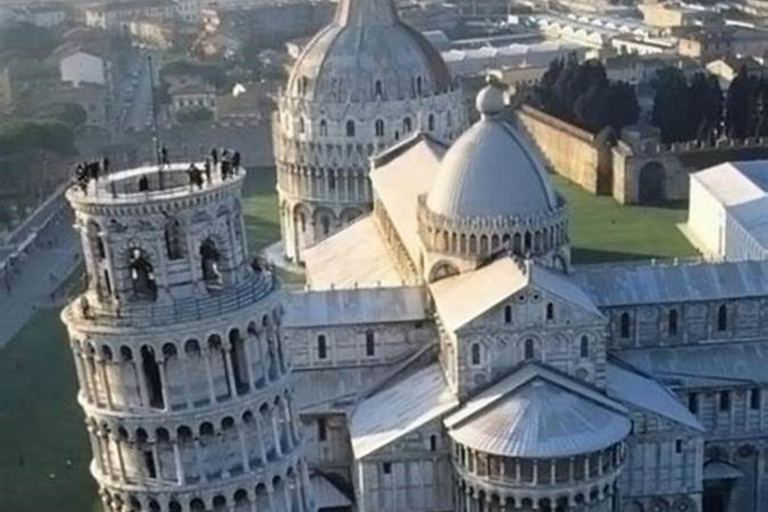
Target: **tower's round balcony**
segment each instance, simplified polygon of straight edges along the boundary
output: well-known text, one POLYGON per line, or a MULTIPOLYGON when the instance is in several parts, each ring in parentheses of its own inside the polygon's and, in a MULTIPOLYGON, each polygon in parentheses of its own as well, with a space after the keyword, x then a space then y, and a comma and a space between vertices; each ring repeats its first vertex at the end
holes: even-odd
POLYGON ((125 206, 178 199, 193 195, 208 194, 219 189, 242 185, 246 173, 243 167, 221 162, 208 165, 204 162, 185 162, 156 165, 147 165, 131 169, 77 179, 66 195, 74 205, 121 205, 125 206))

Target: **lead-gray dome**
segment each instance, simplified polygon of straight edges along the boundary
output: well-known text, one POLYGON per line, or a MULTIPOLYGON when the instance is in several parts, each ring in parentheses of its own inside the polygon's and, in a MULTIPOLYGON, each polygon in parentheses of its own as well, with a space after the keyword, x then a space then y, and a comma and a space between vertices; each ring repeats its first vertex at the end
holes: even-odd
POLYGON ((434 182, 427 196, 426 206, 431 212, 451 218, 476 217, 512 217, 551 213, 557 209, 557 199, 539 159, 511 121, 503 112, 502 92, 492 85, 488 85, 478 96, 476 104, 482 115, 481 119, 460 136, 445 154, 434 182))
POLYGON ((447 91, 451 84, 450 73, 438 51, 417 31, 400 20, 392 0, 341 0, 333 22, 316 35, 301 54, 293 68, 288 84, 289 93, 315 101, 371 101, 379 97, 385 100, 402 99, 447 91))

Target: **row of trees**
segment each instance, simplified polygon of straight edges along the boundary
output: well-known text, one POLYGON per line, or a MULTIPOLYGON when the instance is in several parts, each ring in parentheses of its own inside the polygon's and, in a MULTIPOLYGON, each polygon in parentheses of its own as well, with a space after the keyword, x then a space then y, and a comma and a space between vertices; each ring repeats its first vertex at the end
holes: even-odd
POLYGON ((664 143, 696 140, 710 143, 720 137, 739 139, 761 136, 768 136, 768 83, 761 78, 750 76, 746 68, 742 67, 724 94, 716 77, 697 72, 689 81, 678 68, 667 68, 660 70, 652 83, 655 90, 652 123, 661 129, 661 138, 664 143))
POLYGON ((588 60, 580 64, 574 53, 566 59, 553 60, 535 90, 533 100, 539 108, 557 117, 595 132, 599 131, 606 127, 610 127, 618 133, 623 127, 636 123, 640 112, 634 88, 625 82, 609 82, 603 64, 597 60, 588 60))

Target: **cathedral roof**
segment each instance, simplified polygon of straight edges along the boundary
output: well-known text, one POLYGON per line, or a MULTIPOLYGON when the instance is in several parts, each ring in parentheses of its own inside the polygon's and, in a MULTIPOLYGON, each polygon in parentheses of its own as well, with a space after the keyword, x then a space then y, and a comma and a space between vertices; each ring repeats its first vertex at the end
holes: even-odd
POLYGON ((497 86, 490 84, 479 93, 476 104, 482 118, 460 136, 445 154, 437 174, 427 195, 427 207, 432 212, 449 218, 498 217, 526 216, 554 211, 557 207, 557 198, 547 176, 545 169, 529 140, 518 129, 505 111, 504 94, 497 86))
POLYGON ((759 261, 751 260, 732 262, 708 262, 673 264, 630 263, 593 265, 578 267, 573 276, 577 283, 602 307, 644 304, 677 303, 693 301, 705 301, 764 296, 768 293, 768 260, 759 261))
POLYGON ((284 325, 289 328, 336 325, 364 324, 390 322, 407 322, 420 321, 426 318, 422 289, 416 286, 408 287, 392 287, 361 288, 308 291, 290 294, 285 304, 285 316, 284 325))
POLYGON ((458 399, 450 390, 439 362, 435 362, 430 365, 417 371, 374 394, 358 404, 351 417, 349 425, 353 454, 358 460, 380 449, 428 422, 441 416, 458 405, 458 399))
POLYGON ((464 273, 438 280, 429 285, 441 321, 446 328, 455 331, 529 285, 536 286, 548 292, 597 315, 601 315, 592 301, 569 277, 561 272, 533 262, 525 262, 514 257, 507 256, 496 260, 472 272, 464 273))
POLYGON ((303 254, 308 284, 315 289, 367 287, 394 287, 402 285, 402 279, 380 234, 373 216, 369 214, 357 220, 345 228, 306 250, 303 254))
POLYGON ((628 405, 636 407, 668 419, 700 432, 705 430, 695 416, 669 391, 657 381, 631 370, 623 364, 608 363, 607 367, 606 390, 610 396, 628 405))
POLYGON ((381 81, 381 99, 404 99, 417 95, 443 92, 449 88, 451 80, 449 71, 437 50, 417 31, 400 20, 393 0, 340 0, 334 20, 314 37, 299 57, 291 73, 288 84, 289 92, 313 101, 345 102, 350 101, 372 101, 376 99, 375 82, 381 81))
POLYGON ((472 449, 501 456, 535 458, 564 457, 598 451, 622 440, 629 434, 631 425, 624 407, 596 390, 536 364, 529 364, 471 399, 444 420, 452 439, 472 449))
POLYGON ((763 385, 768 383, 768 341, 745 341, 737 342, 730 340, 724 343, 638 349, 632 349, 620 352, 617 357, 643 372, 672 387, 680 386, 699 387, 720 387, 730 385, 763 385))

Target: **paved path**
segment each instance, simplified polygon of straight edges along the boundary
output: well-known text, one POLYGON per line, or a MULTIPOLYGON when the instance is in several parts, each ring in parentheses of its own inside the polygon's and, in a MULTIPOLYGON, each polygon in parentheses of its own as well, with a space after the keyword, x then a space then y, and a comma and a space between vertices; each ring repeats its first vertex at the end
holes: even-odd
POLYGON ((0 281, 0 349, 29 321, 37 308, 61 305, 64 298, 53 294, 74 270, 80 266, 79 241, 73 228, 70 216, 66 215, 60 219, 52 221, 38 233, 38 238, 27 254, 16 262, 8 283, 0 281))

